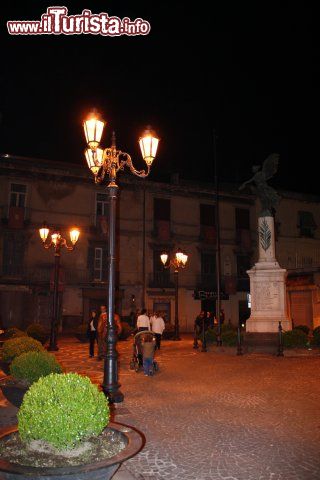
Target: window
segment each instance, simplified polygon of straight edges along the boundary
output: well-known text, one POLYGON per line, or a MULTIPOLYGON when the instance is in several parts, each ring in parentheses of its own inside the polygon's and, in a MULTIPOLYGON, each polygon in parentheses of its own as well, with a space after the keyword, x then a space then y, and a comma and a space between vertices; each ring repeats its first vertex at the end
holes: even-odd
POLYGON ((99 247, 94 249, 94 260, 93 277, 94 281, 101 281, 102 279, 103 259, 103 249, 99 247))
POLYGON ((236 208, 235 211, 236 229, 238 230, 242 229, 246 230, 250 230, 250 210, 248 209, 236 208))
POLYGON ((200 225, 205 226, 215 226, 215 207, 214 205, 204 204, 200 204, 200 225))
POLYGON ((98 193, 96 196, 96 215, 97 217, 102 216, 107 216, 108 210, 108 195, 106 194, 98 193))
POLYGON ((170 221, 171 208, 171 204, 170 199, 163 199, 155 198, 154 201, 154 220, 170 221))
POLYGON ((299 211, 298 214, 298 227, 300 230, 300 235, 304 237, 313 238, 314 236, 315 231, 317 227, 312 212, 304 211, 299 211))
POLYGON ((10 198, 9 203, 10 207, 16 207, 25 208, 26 204, 26 200, 27 186, 22 184, 17 184, 13 183, 11 184, 10 193, 10 198))
POLYGON ((205 286, 209 287, 212 289, 216 288, 216 255, 212 253, 202 253, 201 256, 201 283, 205 286))
POLYGON ((25 247, 26 245, 24 236, 18 232, 6 232, 3 238, 3 251, 2 264, 3 274, 8 275, 20 276, 23 275, 23 264, 25 247))

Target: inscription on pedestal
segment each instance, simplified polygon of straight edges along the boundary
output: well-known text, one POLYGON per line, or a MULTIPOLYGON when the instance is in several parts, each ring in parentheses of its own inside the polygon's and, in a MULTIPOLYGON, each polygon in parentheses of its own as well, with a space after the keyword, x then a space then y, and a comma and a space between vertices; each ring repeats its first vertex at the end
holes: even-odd
POLYGON ((276 282, 263 282, 254 284, 254 292, 252 296, 254 300, 253 309, 260 311, 270 311, 279 309, 280 305, 280 299, 279 284, 276 282))

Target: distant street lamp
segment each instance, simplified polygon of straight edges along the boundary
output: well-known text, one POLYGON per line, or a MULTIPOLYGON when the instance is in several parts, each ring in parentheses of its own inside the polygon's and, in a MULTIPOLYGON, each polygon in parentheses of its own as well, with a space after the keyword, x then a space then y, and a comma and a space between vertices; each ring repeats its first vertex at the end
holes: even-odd
POLYGON ((106 179, 107 183, 107 190, 109 197, 109 246, 108 269, 108 318, 107 341, 107 352, 104 361, 104 375, 102 387, 105 394, 109 399, 109 401, 115 403, 122 402, 124 397, 122 393, 119 389, 120 385, 118 381, 118 355, 116 347, 117 337, 114 319, 115 287, 115 237, 116 215, 116 203, 118 191, 118 187, 116 183, 116 177, 119 170, 123 170, 126 165, 134 175, 144 178, 149 175, 151 166, 156 156, 159 139, 155 135, 151 128, 147 128, 139 140, 142 157, 146 164, 147 170, 136 170, 133 165, 131 157, 129 154, 116 149, 115 133, 113 133, 111 147, 103 149, 99 147, 105 123, 94 111, 84 122, 84 131, 88 148, 84 151, 87 162, 89 168, 94 175, 95 183, 100 184, 106 179))
POLYGON ((67 243, 67 240, 61 236, 60 231, 52 230, 50 243, 46 243, 50 230, 45 224, 38 230, 45 249, 54 248, 54 255, 55 259, 54 268, 53 295, 53 305, 51 323, 49 347, 48 348, 49 351, 58 351, 57 338, 58 316, 58 287, 60 268, 60 262, 61 250, 64 246, 69 251, 73 251, 78 240, 80 233, 79 228, 71 228, 69 232, 70 240, 72 244, 70 247, 67 243))
POLYGON ((180 268, 185 268, 186 264, 188 260, 188 256, 179 249, 178 249, 173 258, 168 261, 168 254, 163 252, 160 256, 162 262, 164 266, 164 268, 168 268, 172 267, 174 268, 175 290, 175 314, 174 335, 174 340, 181 340, 179 333, 179 324, 178 301, 178 276, 180 268))

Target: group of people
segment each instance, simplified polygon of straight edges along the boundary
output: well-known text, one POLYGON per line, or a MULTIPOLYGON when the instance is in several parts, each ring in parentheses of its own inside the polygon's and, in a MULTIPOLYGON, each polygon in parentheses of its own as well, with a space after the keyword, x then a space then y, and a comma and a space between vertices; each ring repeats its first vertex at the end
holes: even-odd
MULTIPOLYGON (((102 360, 105 355, 107 330, 108 326, 107 317, 107 308, 105 305, 101 305, 100 310, 100 314, 94 309, 91 310, 89 319, 88 323, 87 332, 89 339, 89 354, 90 358, 94 357, 94 351, 95 343, 97 343, 98 349, 98 360, 102 360)), ((116 331, 116 335, 119 336, 121 333, 122 329, 120 316, 116 312, 114 315, 114 319, 116 331)))
MULTIPOLYGON (((206 311, 201 311, 197 317, 196 317, 194 325, 195 330, 203 330, 204 327, 205 332, 208 328, 212 328, 218 325, 219 323, 216 315, 209 311, 205 312, 206 311)), ((225 318, 224 310, 222 308, 220 311, 220 325, 224 324, 225 318)))
MULTIPOLYGON (((106 345, 106 339, 108 327, 107 314, 107 308, 105 305, 101 305, 99 314, 96 309, 91 310, 87 328, 87 334, 89 338, 89 354, 90 358, 94 357, 95 344, 97 343, 98 351, 98 360, 102 360, 105 355, 106 345)), ((145 330, 152 331, 155 335, 156 340, 155 344, 155 348, 160 350, 162 334, 165 328, 165 322, 158 312, 155 312, 149 317, 146 309, 142 309, 140 313, 137 317, 136 327, 138 332, 145 330)), ((120 316, 115 312, 114 319, 117 337, 121 334, 122 328, 120 316)))
POLYGON ((163 318, 159 314, 159 312, 155 312, 149 317, 146 309, 142 309, 140 314, 137 318, 137 322, 136 326, 138 331, 143 331, 147 330, 152 331, 155 335, 156 341, 155 348, 160 350, 162 334, 165 329, 165 323, 163 318))

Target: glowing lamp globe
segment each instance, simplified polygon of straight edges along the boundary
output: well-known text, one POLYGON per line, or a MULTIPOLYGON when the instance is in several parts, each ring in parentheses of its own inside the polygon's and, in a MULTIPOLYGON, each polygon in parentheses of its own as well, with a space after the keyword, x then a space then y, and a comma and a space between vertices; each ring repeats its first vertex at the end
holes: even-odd
POLYGON ((74 246, 76 244, 79 238, 80 233, 79 229, 75 228, 74 228, 69 231, 70 239, 70 240, 74 246))
POLYGON ((148 166, 151 166, 156 156, 159 140, 155 134, 151 129, 147 129, 139 139, 139 143, 141 151, 142 156, 144 160, 148 166))
POLYGON ((99 119, 96 113, 92 113, 84 122, 83 125, 86 141, 91 150, 95 150, 99 146, 105 124, 105 122, 99 119))

